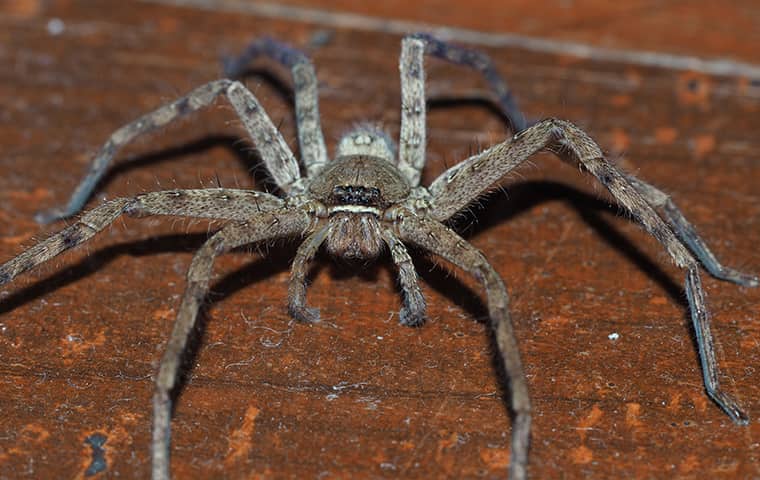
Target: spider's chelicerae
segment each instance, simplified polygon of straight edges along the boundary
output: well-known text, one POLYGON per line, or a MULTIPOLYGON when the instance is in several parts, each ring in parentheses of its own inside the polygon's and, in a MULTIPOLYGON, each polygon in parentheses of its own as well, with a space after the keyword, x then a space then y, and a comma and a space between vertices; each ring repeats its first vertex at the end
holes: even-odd
POLYGON ((207 291, 215 257, 241 245, 287 237, 303 237, 292 264, 288 301, 290 315, 304 322, 319 321, 319 312, 305 303, 305 279, 309 263, 322 245, 334 256, 355 259, 374 259, 387 247, 397 268, 403 296, 400 324, 418 326, 425 320, 425 304, 406 245, 410 243, 441 257, 474 276, 484 287, 498 351, 509 381, 512 428, 510 477, 517 480, 527 476, 531 412, 528 390, 508 310, 508 297, 502 280, 483 255, 443 223, 498 183, 500 179, 536 152, 547 149, 592 174, 639 223, 662 244, 673 261, 686 271, 685 288, 696 334, 707 394, 738 424, 747 424, 748 416, 720 386, 709 320, 699 273, 700 264, 716 277, 747 286, 758 286, 758 278, 722 266, 665 193, 643 181, 621 171, 607 161, 595 141, 571 122, 551 118, 531 123, 525 121, 506 86, 486 55, 443 42, 424 33, 404 37, 400 62, 402 93, 400 138, 397 146, 385 133, 362 125, 341 138, 335 156, 329 159, 321 130, 314 68, 304 54, 276 41, 264 38, 251 44, 243 55, 226 63, 228 79, 239 75, 253 58, 265 54, 291 69, 295 87, 295 102, 301 165, 252 93, 240 82, 229 79, 215 80, 117 130, 102 148, 66 206, 40 215, 37 220, 47 222, 78 214, 119 149, 134 138, 210 104, 220 95, 226 96, 245 126, 282 197, 250 190, 222 188, 162 191, 111 200, 81 215, 75 223, 0 266, 0 286, 22 273, 91 238, 123 214, 134 216, 165 215, 226 220, 226 224, 213 234, 194 256, 187 275, 187 285, 174 327, 159 367, 154 398, 152 472, 155 479, 169 479, 171 395, 176 383, 182 354, 207 291), (419 185, 426 154, 426 111, 424 58, 426 54, 476 69, 485 76, 510 123, 514 136, 449 168, 427 187, 419 185))

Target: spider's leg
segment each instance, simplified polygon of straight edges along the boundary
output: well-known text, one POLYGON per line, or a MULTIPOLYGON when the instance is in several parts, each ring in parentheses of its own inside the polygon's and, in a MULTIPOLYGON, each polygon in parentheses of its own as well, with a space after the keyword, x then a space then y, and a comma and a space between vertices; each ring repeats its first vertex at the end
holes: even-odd
POLYGON ((249 190, 225 188, 211 188, 207 189, 187 189, 152 192, 135 196, 130 204, 125 207, 124 212, 132 216, 165 215, 226 220, 245 221, 257 215, 283 207, 285 202, 281 199, 271 194, 249 190))
POLYGON ((308 323, 315 323, 320 321, 319 309, 314 307, 309 307, 306 303, 306 277, 308 265, 329 233, 329 225, 325 225, 310 235, 299 247, 292 263, 288 294, 288 309, 291 316, 297 320, 308 323))
POLYGON ((76 188, 69 201, 65 206, 38 213, 35 218, 39 223, 47 223, 74 215, 79 212, 106 171, 111 161, 119 149, 138 136, 155 130, 178 118, 209 105, 220 95, 226 95, 238 114, 260 153, 263 160, 275 183, 285 192, 300 188, 300 175, 297 162, 279 132, 254 96, 239 82, 224 79, 210 82, 196 89, 175 101, 161 107, 120 128, 107 140, 91 164, 85 177, 76 188))
POLYGON ((85 213, 75 223, 31 247, 0 266, 0 285, 7 283, 22 273, 86 241, 110 224, 123 213, 125 207, 129 204, 130 200, 122 198, 109 201, 85 213))
POLYGON ((320 122, 318 92, 318 83, 314 67, 307 55, 289 45, 270 38, 264 37, 251 42, 240 56, 224 59, 224 72, 227 77, 238 78, 242 76, 250 63, 259 56, 266 56, 290 69, 294 81, 296 117, 300 152, 308 177, 314 176, 324 165, 328 160, 327 152, 320 122))
POLYGON ((512 431, 510 478, 514 480, 526 478, 530 435, 531 409, 526 378, 523 369, 518 348, 510 318, 508 294, 500 277, 479 251, 441 223, 422 217, 407 215, 397 223, 400 240, 413 243, 443 258, 474 276, 483 286, 486 292, 489 312, 497 346, 509 381, 511 409, 514 415, 512 431))
POLYGON ((437 58, 475 69, 482 74, 496 96, 497 101, 508 121, 512 132, 516 133, 527 127, 526 120, 521 112, 511 91, 489 56, 479 51, 465 48, 443 41, 428 33, 415 33, 410 36, 425 41, 425 53, 437 58))
POLYGON ((425 163, 426 141, 426 127, 425 78, 424 63, 425 41, 411 37, 405 37, 402 41, 402 51, 399 64, 401 83, 401 117, 398 168, 407 179, 412 187, 419 185, 421 173, 425 163))
POLYGON ((153 461, 152 468, 153 480, 168 480, 170 476, 170 463, 169 459, 170 443, 171 391, 175 386, 183 352, 190 334, 195 324, 199 308, 207 294, 214 260, 219 255, 241 245, 287 236, 299 235, 309 224, 309 215, 299 210, 281 210, 261 214, 246 221, 228 224, 210 238, 195 255, 188 270, 186 287, 177 317, 157 374, 154 404, 152 450, 153 461))
POLYGON ((511 170, 541 149, 550 148, 554 151, 561 150, 569 154, 606 187, 619 204, 626 208, 641 225, 662 244, 676 265, 688 270, 685 290, 690 299, 691 317, 696 331, 705 387, 708 394, 729 416, 736 424, 747 424, 748 416, 731 397, 722 391, 718 381, 719 373, 712 345, 709 316, 703 301, 704 295, 698 273, 698 263, 669 226, 624 175, 605 159, 600 148, 588 135, 570 122, 554 119, 546 119, 527 128, 510 139, 464 161, 444 172, 430 187, 432 195, 430 215, 440 221, 447 219, 474 199, 511 170))
POLYGON ((408 326, 418 326, 424 323, 426 316, 426 304, 419 285, 417 273, 410 256, 405 246, 397 237, 393 232, 388 229, 383 229, 382 233, 384 239, 390 250, 392 259, 399 271, 399 280, 403 294, 404 304, 399 313, 400 324, 408 326))
POLYGON ((654 208, 661 208, 665 218, 673 229, 675 234, 686 244, 710 274, 719 279, 728 281, 745 286, 754 287, 760 285, 760 280, 757 276, 743 273, 739 271, 721 264, 696 231, 692 224, 690 223, 668 195, 657 188, 631 175, 625 175, 628 180, 654 208))
POLYGON ((411 186, 419 185, 421 173, 425 163, 426 141, 425 119, 426 113, 424 54, 478 70, 485 78, 496 95, 498 103, 508 120, 512 131, 519 132, 527 126, 526 121, 508 87, 488 56, 479 52, 450 44, 425 33, 417 33, 405 37, 402 41, 402 51, 400 61, 401 93, 402 97, 401 110, 401 128, 399 146, 399 158, 398 167, 409 181, 411 186))
POLYGON ((132 198, 118 198, 105 203, 85 213, 72 225, 36 244, 4 264, 0 266, 0 285, 7 283, 22 273, 86 241, 109 225, 122 214, 139 217, 155 215, 166 215, 216 219, 245 221, 263 212, 281 208, 284 203, 281 199, 269 194, 247 190, 229 189, 203 189, 201 190, 176 190, 146 193, 132 198))

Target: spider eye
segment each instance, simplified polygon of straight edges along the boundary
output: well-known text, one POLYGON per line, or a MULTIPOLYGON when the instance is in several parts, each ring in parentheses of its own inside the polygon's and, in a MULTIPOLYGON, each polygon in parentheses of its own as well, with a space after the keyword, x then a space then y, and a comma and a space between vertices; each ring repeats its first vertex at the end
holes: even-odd
POLYGON ((381 202, 381 193, 379 189, 375 187, 370 187, 347 185, 334 186, 332 197, 335 204, 348 205, 355 205, 378 206, 381 202))

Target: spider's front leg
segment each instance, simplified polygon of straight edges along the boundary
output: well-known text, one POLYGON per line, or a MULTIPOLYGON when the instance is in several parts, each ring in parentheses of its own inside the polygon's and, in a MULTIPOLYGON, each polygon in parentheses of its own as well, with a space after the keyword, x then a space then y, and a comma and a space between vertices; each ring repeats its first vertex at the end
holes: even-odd
POLYGON ((152 453, 153 460, 152 469, 153 480, 168 480, 170 476, 170 442, 171 392, 175 386, 183 352, 190 333, 194 327, 200 305, 207 294, 213 263, 218 255, 242 245, 283 237, 300 235, 309 226, 309 216, 306 212, 296 209, 283 209, 258 215, 245 222, 237 222, 228 224, 210 238, 195 255, 187 274, 187 284, 173 329, 160 365, 156 381, 156 391, 154 397, 154 407, 152 453))
MULTIPOLYGON (((628 180, 652 207, 660 209, 665 219, 676 235, 699 260, 709 273, 716 278, 746 286, 755 287, 760 285, 760 280, 757 276, 745 274, 734 269, 722 265, 668 195, 655 187, 631 175, 625 175, 628 180)), ((425 53, 459 64, 469 66, 481 72, 496 96, 497 102, 515 134, 528 126, 528 125, 506 83, 487 56, 477 51, 465 49, 442 41, 428 34, 418 33, 410 36, 425 42, 425 53)))
POLYGON ((225 79, 207 83, 175 101, 161 107, 118 129, 103 146, 91 164, 85 177, 76 188, 69 201, 65 206, 38 213, 35 218, 39 223, 47 223, 60 219, 69 217, 80 211, 100 180, 107 170, 113 158, 120 149, 138 136, 158 129, 175 120, 210 104, 220 95, 226 96, 237 113, 256 146, 268 171, 279 188, 286 192, 300 189, 300 172, 295 158, 277 129, 252 93, 239 82, 225 79))
POLYGON ((538 151, 545 148, 562 149, 603 184, 620 204, 627 209, 642 226, 662 244, 676 265, 687 270, 685 288, 689 301, 692 320, 696 331, 705 387, 709 395, 729 416, 736 424, 746 424, 749 418, 733 398, 722 391, 718 380, 719 374, 713 346, 709 317, 698 272, 699 264, 668 224, 661 218, 635 185, 604 158, 600 148, 588 135, 570 122, 554 119, 546 119, 527 128, 510 139, 466 160, 444 172, 431 186, 432 201, 431 216, 440 221, 447 219, 489 188, 507 173, 538 151))
POLYGON ((118 198, 107 202, 83 214, 75 223, 43 240, 0 266, 0 285, 7 283, 22 273, 53 258, 58 255, 85 242, 112 223, 123 214, 138 217, 157 215, 163 215, 226 220, 245 220, 263 212, 280 208, 284 203, 281 199, 265 193, 247 190, 221 189, 177 190, 147 193, 131 198, 118 198))
POLYGON ((509 382, 510 404, 513 414, 513 418, 510 461, 510 480, 521 480, 527 478, 528 453, 530 440, 531 408, 526 378, 523 369, 519 351, 509 313, 509 298, 504 285, 498 274, 479 251, 455 233, 437 221, 413 215, 404 215, 396 225, 401 240, 413 243, 441 257, 474 276, 483 286, 485 290, 491 323, 499 353, 509 382))

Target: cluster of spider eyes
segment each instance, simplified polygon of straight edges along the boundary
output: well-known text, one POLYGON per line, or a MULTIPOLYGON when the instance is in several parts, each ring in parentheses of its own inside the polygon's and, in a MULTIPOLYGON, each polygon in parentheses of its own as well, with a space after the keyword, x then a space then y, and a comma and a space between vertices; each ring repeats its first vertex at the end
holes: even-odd
POLYGON ((336 203, 340 204, 363 205, 375 205, 378 203, 381 194, 379 189, 375 187, 369 187, 348 185, 346 186, 336 186, 333 191, 333 197, 336 203))

